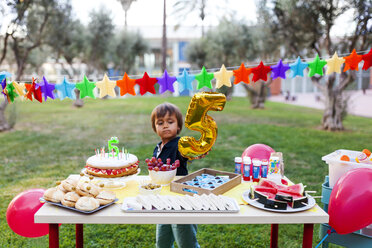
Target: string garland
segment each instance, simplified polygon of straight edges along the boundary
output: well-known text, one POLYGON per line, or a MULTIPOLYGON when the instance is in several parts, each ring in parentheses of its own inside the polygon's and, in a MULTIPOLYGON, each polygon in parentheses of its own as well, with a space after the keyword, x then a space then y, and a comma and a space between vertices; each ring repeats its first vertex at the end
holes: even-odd
POLYGON ((139 85, 141 95, 148 93, 157 94, 154 87, 157 82, 160 86, 159 95, 167 91, 174 92, 173 84, 177 81, 179 85, 180 93, 184 90, 193 90, 192 81, 197 80, 197 90, 204 88, 214 89, 211 84, 212 79, 216 79, 216 89, 223 86, 232 87, 231 77, 235 77, 234 84, 242 83, 249 84, 251 73, 253 82, 260 80, 267 81, 268 76, 275 78, 286 78, 286 72, 290 70, 290 77, 293 78, 298 76, 303 77, 305 68, 309 68, 307 76, 311 77, 317 74, 323 76, 324 67, 327 66, 326 74, 337 73, 341 73, 341 68, 344 64, 343 71, 354 70, 359 71, 359 62, 364 61, 362 70, 368 70, 372 65, 372 48, 369 50, 359 51, 353 50, 352 53, 345 53, 338 55, 336 51, 333 56, 329 56, 309 58, 302 59, 298 56, 296 60, 290 59, 271 62, 248 64, 243 63, 239 66, 228 66, 222 65, 221 68, 206 68, 203 66, 202 70, 184 70, 181 74, 169 73, 165 70, 162 75, 156 74, 149 76, 145 71, 143 75, 128 75, 107 77, 106 73, 101 81, 90 82, 85 75, 83 81, 74 80, 75 83, 65 77, 54 77, 58 79, 64 79, 61 83, 53 84, 49 83, 44 75, 40 83, 33 76, 31 85, 28 81, 10 82, 11 74, 7 72, 0 72, 1 92, 10 104, 17 97, 23 97, 30 100, 35 99, 42 103, 42 95, 45 102, 48 98, 53 99, 58 98, 62 100, 65 98, 76 99, 74 88, 80 89, 80 98, 89 97, 94 99, 96 97, 93 91, 95 88, 99 89, 99 99, 108 95, 112 97, 116 96, 114 89, 117 85, 120 89, 120 96, 127 94, 136 95, 134 88, 135 85, 139 85))

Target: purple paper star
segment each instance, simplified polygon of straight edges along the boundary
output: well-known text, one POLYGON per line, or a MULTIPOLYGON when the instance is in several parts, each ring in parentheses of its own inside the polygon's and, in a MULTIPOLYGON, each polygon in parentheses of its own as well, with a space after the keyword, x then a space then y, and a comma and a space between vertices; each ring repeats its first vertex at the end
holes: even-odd
POLYGON ((1 92, 4 96, 6 99, 6 95, 3 91, 6 87, 7 82, 6 84, 6 78, 5 78, 1 81, 2 91, 1 92))
POLYGON ((170 77, 165 69, 163 76, 161 78, 157 78, 158 82, 159 86, 160 84, 159 93, 161 94, 168 90, 172 92, 174 92, 173 83, 178 79, 175 77, 170 77))
POLYGON ((55 85, 51 84, 49 84, 44 75, 41 83, 39 83, 39 85, 41 88, 41 92, 43 93, 44 97, 44 101, 46 101, 48 97, 52 99, 55 99, 53 92, 54 88, 55 90, 55 85))
POLYGON ((281 58, 278 63, 277 65, 271 66, 272 74, 272 79, 274 79, 278 77, 280 77, 284 79, 286 78, 285 72, 290 69, 290 66, 287 64, 283 64, 281 58))

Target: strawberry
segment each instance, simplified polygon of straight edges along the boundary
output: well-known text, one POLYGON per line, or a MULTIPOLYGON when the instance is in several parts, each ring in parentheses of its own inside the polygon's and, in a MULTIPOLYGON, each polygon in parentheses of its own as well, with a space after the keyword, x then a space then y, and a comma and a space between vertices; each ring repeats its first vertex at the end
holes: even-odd
POLYGON ((118 171, 119 170, 115 169, 111 172, 115 175, 117 175, 118 171))
POLYGON ((112 171, 112 169, 106 169, 107 174, 110 175, 111 175, 112 171))

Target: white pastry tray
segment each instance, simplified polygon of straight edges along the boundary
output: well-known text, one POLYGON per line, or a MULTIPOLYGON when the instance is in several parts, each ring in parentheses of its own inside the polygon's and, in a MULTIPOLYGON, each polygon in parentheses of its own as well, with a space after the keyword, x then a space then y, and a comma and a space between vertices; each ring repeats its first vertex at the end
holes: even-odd
POLYGON ((63 204, 49 201, 45 200, 42 196, 39 200, 42 202, 44 202, 57 206, 67 209, 75 211, 81 213, 87 214, 91 214, 109 206, 113 204, 118 201, 118 198, 117 198, 112 202, 105 205, 102 205, 95 209, 90 211, 85 211, 77 209, 73 207, 64 206, 63 204))
POLYGON ((153 207, 153 209, 151 210, 141 209, 143 210, 136 210, 128 207, 127 202, 135 198, 136 197, 128 197, 123 200, 123 201, 121 209, 125 212, 130 213, 236 213, 240 211, 240 207, 235 199, 230 199, 233 204, 234 209, 230 210, 184 210, 186 209, 177 210, 171 209, 173 210, 159 210, 153 207))

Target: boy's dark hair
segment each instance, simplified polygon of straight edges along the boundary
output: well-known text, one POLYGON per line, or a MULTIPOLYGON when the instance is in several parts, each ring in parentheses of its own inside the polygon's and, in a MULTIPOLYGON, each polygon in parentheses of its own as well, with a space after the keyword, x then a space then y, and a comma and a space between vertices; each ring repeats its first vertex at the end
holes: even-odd
POLYGON ((155 122, 156 118, 160 118, 164 117, 167 113, 170 115, 171 115, 175 114, 177 121, 178 129, 177 134, 179 134, 181 132, 183 124, 183 119, 182 114, 179 108, 175 105, 171 103, 166 102, 164 103, 159 105, 154 108, 151 114, 151 117, 152 127, 155 133, 156 131, 156 127, 155 122))

